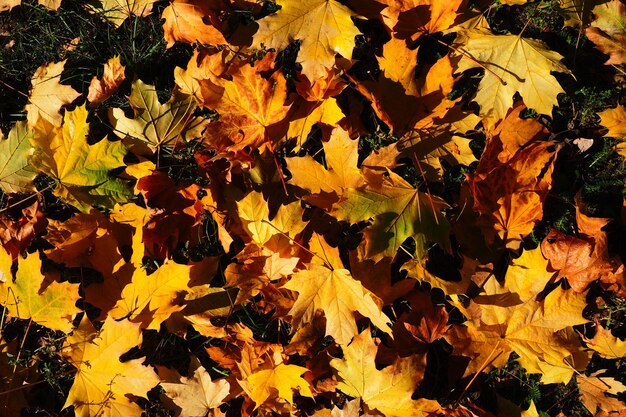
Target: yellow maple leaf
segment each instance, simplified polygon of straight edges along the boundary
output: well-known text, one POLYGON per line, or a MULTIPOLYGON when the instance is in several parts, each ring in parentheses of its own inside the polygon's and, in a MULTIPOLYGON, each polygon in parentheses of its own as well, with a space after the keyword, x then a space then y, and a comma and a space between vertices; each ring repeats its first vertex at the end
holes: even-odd
POLYGON ((598 324, 596 327, 596 333, 592 339, 584 338, 584 339, 588 347, 598 353, 601 357, 609 359, 618 359, 626 356, 626 341, 619 339, 613 335, 611 331, 606 329, 598 324))
POLYGON ((66 61, 65 60, 57 63, 44 64, 37 69, 31 80, 32 88, 29 98, 29 103, 25 108, 29 125, 33 127, 42 119, 57 127, 61 125, 62 117, 60 113, 61 107, 74 101, 80 94, 71 87, 60 83, 61 74, 63 71, 66 61))
POLYGON ((257 408, 271 397, 278 397, 286 400, 290 403, 293 403, 293 390, 298 389, 301 395, 313 398, 309 383, 300 376, 307 372, 307 368, 294 365, 288 365, 281 363, 272 368, 260 370, 249 375, 246 379, 249 385, 250 390, 248 394, 255 403, 257 408))
POLYGON ((81 106, 72 111, 65 114, 63 127, 44 130, 36 128, 34 144, 35 150, 31 160, 32 165, 36 167, 42 172, 56 180, 58 184, 54 191, 56 195, 64 199, 84 212, 89 212, 93 204, 97 204, 111 207, 117 202, 125 202, 130 193, 124 182, 111 176, 110 171, 124 165, 123 159, 126 153, 126 147, 119 142, 112 142, 105 138, 93 145, 89 145, 87 139, 89 128, 87 121, 88 113, 85 106, 81 106))
POLYGON ((370 330, 367 329, 353 339, 349 346, 343 347, 344 359, 332 359, 329 363, 336 373, 339 381, 337 388, 351 397, 360 397, 370 410, 377 410, 387 417, 422 417, 431 412, 436 412, 440 407, 436 401, 423 399, 413 400, 411 396, 423 378, 425 366, 424 358, 417 355, 399 359, 388 367, 378 371, 374 359, 377 353, 377 346, 372 338, 370 330))
POLYGON ((298 61, 302 66, 302 73, 311 81, 324 77, 328 69, 334 66, 335 54, 339 53, 344 57, 350 59, 355 45, 355 37, 360 33, 350 18, 357 15, 348 8, 335 0, 308 0, 300 1, 280 0, 276 3, 282 7, 279 11, 258 21, 259 29, 254 36, 252 46, 256 48, 263 46, 280 50, 284 49, 293 41, 297 40, 301 41, 300 49, 298 55, 298 61))
POLYGON ((93 7, 98 11, 117 28, 123 23, 125 19, 133 15, 140 17, 150 15, 153 5, 158 0, 99 0, 99 5, 93 7))
POLYGON ((466 373, 497 368, 505 364, 511 352, 515 352, 521 357, 517 360, 528 372, 541 374, 542 383, 568 383, 576 371, 585 368, 590 356, 582 347, 573 326, 588 322, 581 313, 586 306, 585 295, 558 287, 542 300, 536 300, 552 276, 547 270, 548 261, 542 256, 540 248, 530 251, 526 251, 508 269, 503 286, 493 277, 484 286, 484 293, 472 300, 468 309, 456 304, 468 318, 467 327, 453 327, 449 341, 457 352, 472 359, 466 373))
POLYGON ((120 299, 115 306, 109 313, 112 318, 119 319, 127 317, 132 322, 141 323, 142 328, 154 329, 158 330, 160 325, 164 321, 172 314, 183 309, 182 298, 185 292, 189 291, 190 266, 178 264, 172 261, 168 260, 152 274, 148 275, 146 270, 138 267, 133 274, 131 282, 125 286, 121 293, 120 299))
POLYGON ((4 249, 0 247, 0 282, 0 298, 0 303, 7 308, 9 316, 24 319, 30 319, 39 324, 54 330, 59 330, 67 333, 71 331, 73 317, 81 311, 74 305, 79 298, 78 291, 79 284, 51 282, 43 289, 45 277, 41 272, 41 261, 37 252, 30 254, 24 259, 19 259, 15 280, 12 279, 11 268, 11 257, 4 249))
POLYGON ((21 0, 0 0, 0 12, 8 11, 15 7, 19 5, 21 5, 21 0))
POLYGON ((346 131, 338 127, 333 130, 329 141, 323 143, 326 164, 326 168, 310 156, 286 158, 287 166, 292 175, 289 182, 308 191, 313 194, 304 198, 313 204, 322 208, 330 209, 333 203, 339 200, 347 189, 356 187, 363 183, 363 179, 357 166, 358 158, 358 140, 352 140, 346 131))
POLYGON ((196 357, 192 357, 190 367, 191 377, 181 377, 179 381, 173 382, 162 382, 161 385, 164 389, 166 394, 175 404, 181 408, 181 412, 180 417, 204 417, 209 411, 218 407, 222 404, 224 399, 230 393, 230 383, 224 379, 212 381, 209 374, 196 357))
POLYGON ((302 231, 307 224, 301 220, 304 211, 301 207, 299 202, 294 202, 287 205, 281 205, 278 210, 275 216, 270 220, 269 215, 269 208, 261 193, 252 191, 237 203, 238 212, 253 242, 260 246, 266 246, 278 250, 280 247, 280 241, 290 240, 284 235, 288 235, 292 238, 302 231))
POLYGON ((462 53, 458 66, 458 71, 464 71, 470 68, 479 67, 486 68, 485 74, 480 83, 474 100, 480 105, 480 115, 492 124, 506 116, 507 112, 513 105, 513 97, 517 91, 523 98, 526 105, 539 113, 551 115, 553 106, 558 105, 557 96, 564 91, 554 76, 550 74, 551 71, 569 73, 569 69, 559 61, 564 57, 549 49, 543 42, 514 35, 494 35, 484 30, 473 29, 460 32, 457 42, 462 53))
POLYGON ((131 400, 130 396, 146 397, 149 390, 159 383, 159 378, 150 367, 142 366, 143 358, 120 362, 119 357, 142 342, 142 335, 139 325, 131 323, 127 320, 117 321, 109 317, 95 336, 90 330, 88 320, 83 320, 78 330, 83 330, 71 341, 82 346, 82 350, 75 350, 70 358, 72 363, 78 370, 63 408, 73 405, 77 417, 140 417, 142 409, 131 400), (79 343, 80 336, 87 339, 84 343, 79 343))
POLYGON ((609 413, 617 413, 625 409, 625 404, 620 399, 605 396, 606 393, 616 395, 622 392, 626 391, 626 386, 615 379, 610 377, 598 376, 603 371, 599 371, 589 376, 580 373, 576 378, 582 401, 584 405, 592 414, 596 414, 598 409, 609 413))
POLYGON ((620 105, 615 108, 609 109, 599 113, 601 120, 601 125, 609 129, 609 130, 605 136, 617 138, 626 138, 626 107, 620 105))
POLYGON ((293 323, 296 327, 312 322, 318 312, 323 312, 326 318, 326 335, 330 335, 340 344, 346 345, 357 333, 355 314, 357 312, 370 319, 374 325, 390 335, 391 331, 387 323, 389 320, 374 300, 375 296, 352 277, 349 271, 345 269, 331 269, 324 265, 311 264, 308 269, 296 272, 283 288, 298 292, 298 297, 289 313, 293 318, 293 323))

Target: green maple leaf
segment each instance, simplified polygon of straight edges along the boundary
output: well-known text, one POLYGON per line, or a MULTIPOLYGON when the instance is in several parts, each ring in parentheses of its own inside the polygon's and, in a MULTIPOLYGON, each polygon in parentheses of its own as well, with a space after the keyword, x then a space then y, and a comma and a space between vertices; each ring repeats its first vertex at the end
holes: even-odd
POLYGON ((33 137, 33 132, 28 127, 26 122, 18 122, 12 128, 6 140, 2 140, 2 134, 0 131, 0 188, 2 191, 12 193, 33 191, 32 180, 36 173, 30 166, 29 159, 32 149, 31 141, 33 137))
POLYGON ((88 145, 87 138, 89 127, 87 120, 87 109, 83 106, 65 114, 63 125, 59 128, 55 128, 45 131, 36 129, 34 144, 35 150, 32 160, 32 165, 37 167, 43 173, 53 178, 57 183, 54 193, 79 209, 84 212, 88 212, 93 204, 111 207, 117 203, 126 201, 131 194, 125 183, 111 175, 111 170, 125 165, 123 159, 127 151, 124 145, 120 142, 112 142, 105 138, 93 145, 88 145))

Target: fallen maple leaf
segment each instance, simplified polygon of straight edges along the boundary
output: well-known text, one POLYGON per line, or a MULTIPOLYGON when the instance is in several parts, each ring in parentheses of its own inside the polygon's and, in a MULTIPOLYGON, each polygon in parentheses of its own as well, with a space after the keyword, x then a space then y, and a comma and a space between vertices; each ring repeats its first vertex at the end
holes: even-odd
POLYGON ((230 390, 230 384, 224 378, 213 382, 209 374, 196 357, 192 357, 189 370, 192 375, 191 377, 181 377, 179 382, 160 382, 166 394, 181 410, 180 417, 204 417, 210 411, 220 406, 228 395, 230 390))
POLYGON ((301 207, 299 202, 294 202, 287 205, 281 205, 272 219, 269 216, 269 208, 267 203, 264 199, 262 193, 252 191, 236 204, 240 218, 243 222, 246 230, 254 243, 260 246, 265 246, 276 252, 282 252, 283 247, 288 245, 289 238, 293 238, 297 235, 305 228, 306 224, 302 219, 304 211, 301 207))
POLYGON ((163 25, 164 35, 168 48, 172 47, 176 41, 180 41, 188 43, 198 43, 208 45, 226 44, 227 42, 223 35, 218 28, 219 20, 216 12, 220 10, 216 7, 219 3, 213 5, 205 1, 193 0, 174 0, 162 13, 162 19, 166 19, 163 25), (212 5, 216 9, 211 9, 212 5))
POLYGON ((322 136, 324 140, 328 140, 330 130, 338 124, 340 120, 344 118, 344 114, 338 105, 334 96, 338 95, 347 86, 339 76, 339 70, 333 69, 326 74, 326 76, 312 82, 304 77, 295 85, 299 96, 292 104, 289 113, 286 117, 290 120, 287 136, 291 138, 296 138, 296 150, 300 148, 307 140, 312 128, 316 124, 322 128, 322 136))
POLYGON ((71 356, 71 362, 78 370, 63 409, 73 405, 77 417, 140 417, 142 409, 132 401, 130 396, 147 397, 147 392, 159 383, 159 379, 152 369, 143 365, 143 358, 122 362, 118 359, 131 349, 142 343, 141 327, 125 320, 117 321, 108 317, 99 332, 94 335, 91 331, 92 327, 88 320, 82 320, 79 336, 86 339, 83 343, 74 337, 72 344, 81 346, 80 350, 74 350, 71 356))
POLYGON ((616 395, 626 390, 626 386, 620 382, 613 378, 609 377, 597 376, 603 371, 599 371, 589 376, 582 374, 577 376, 576 378, 581 396, 581 399, 588 411, 595 414, 599 410, 610 413, 623 411, 626 405, 617 398, 608 397, 604 394, 611 394, 616 395))
POLYGON ((44 64, 37 69, 31 80, 32 88, 29 98, 29 103, 25 107, 28 123, 31 128, 38 124, 41 118, 56 127, 61 126, 62 118, 60 111, 62 106, 72 103, 80 94, 71 87, 60 83, 61 73, 63 72, 66 60, 55 63, 44 64))
POLYGON ((104 72, 101 80, 94 76, 91 81, 89 87, 87 99, 93 104, 101 103, 110 97, 118 88, 125 79, 125 67, 121 64, 119 55, 111 58, 104 64, 104 72))
POLYGON ((291 275, 295 269, 299 259, 294 257, 282 258, 279 253, 272 252, 266 249, 261 249, 253 245, 247 245, 243 253, 237 255, 237 259, 238 263, 228 265, 224 273, 228 286, 240 289, 234 304, 239 304, 249 299, 258 294, 260 290, 272 281, 291 275))
POLYGON ((449 223, 441 211, 448 206, 441 198, 427 194, 417 190, 401 177, 392 171, 381 171, 364 169, 365 184, 356 188, 349 188, 338 203, 334 204, 332 213, 337 219, 355 223, 372 219, 372 225, 365 229, 364 234, 366 249, 366 256, 374 260, 378 260, 386 256, 394 257, 400 247, 408 237, 416 241, 416 256, 421 259, 426 253, 427 241, 435 241, 447 248, 448 244, 449 223))
POLYGON ((601 120, 601 125, 609 129, 606 136, 617 138, 626 138, 626 106, 618 106, 615 108, 609 109, 599 113, 601 120))
POLYGON ((21 5, 21 0, 0 0, 0 12, 9 11, 13 8, 19 5, 21 5))
POLYGON ((482 30, 473 29, 460 32, 456 42, 462 52, 457 70, 462 71, 475 67, 486 68, 484 76, 480 82, 475 98, 481 109, 479 114, 492 124, 506 116, 507 112, 513 105, 513 97, 517 91, 528 106, 539 113, 551 115, 553 107, 558 104, 556 96, 564 91, 550 71, 570 73, 569 69, 560 62, 563 57, 556 52, 552 51, 541 41, 523 38, 518 35, 495 35, 482 30))
POLYGON ((0 190, 9 193, 27 192, 33 190, 33 186, 32 181, 36 174, 35 169, 30 165, 29 160, 33 150, 32 143, 34 135, 33 131, 28 127, 27 122, 17 122, 13 127, 5 140, 0 130, 0 190))
POLYGON ((388 28, 394 32, 394 35, 400 38, 409 38, 415 41, 423 36, 446 30, 453 24, 457 16, 457 11, 464 2, 463 0, 443 1, 445 0, 403 0, 399 1, 391 0, 379 0, 379 2, 387 5, 387 7, 381 11, 382 20, 388 28))
POLYGON ((289 313, 292 317, 293 325, 299 328, 302 324, 311 323, 318 312, 323 312, 326 319, 326 335, 332 336, 338 344, 345 345, 358 333, 354 314, 358 312, 371 320, 374 325, 388 334, 392 331, 387 324, 389 320, 374 300, 375 296, 351 276, 349 271, 345 269, 331 269, 327 266, 311 264, 308 268, 295 273, 283 288, 298 292, 298 297, 289 313), (341 293, 341 297, 336 296, 341 293))
POLYGON ((37 199, 33 204, 22 209, 19 217, 14 218, 4 213, 0 213, 0 243, 8 253, 12 256, 14 260, 17 259, 19 254, 26 250, 37 234, 44 230, 48 222, 44 214, 41 210, 41 200, 37 199))
POLYGON ((360 397, 370 410, 376 410, 388 417, 423 417, 426 413, 435 412, 441 408, 436 401, 424 399, 412 400, 411 395, 423 378, 425 366, 423 356, 416 355, 406 358, 399 359, 393 364, 380 370, 377 369, 373 360, 377 353, 377 346, 372 338, 370 330, 368 328, 354 338, 348 347, 343 347, 344 359, 332 359, 329 363, 336 373, 339 381, 337 388, 347 395, 354 397, 360 397))
POLYGON ((310 195, 303 197, 307 201, 324 209, 330 209, 333 203, 339 201, 347 190, 358 186, 364 182, 360 172, 357 167, 358 157, 358 141, 350 139, 348 133, 338 126, 333 131, 328 142, 322 144, 324 149, 326 168, 320 164, 312 157, 308 155, 301 157, 286 158, 287 166, 292 175, 289 182, 308 191, 310 195))
POLYGON ((63 127, 45 131, 35 130, 35 150, 30 163, 40 171, 54 179, 57 183, 54 193, 79 209, 84 212, 88 212, 94 204, 112 207, 115 203, 126 201, 130 193, 125 183, 111 175, 111 170, 125 165, 123 159, 126 153, 126 147, 119 142, 112 142, 105 138, 93 145, 88 145, 87 138, 89 127, 87 120, 88 113, 85 106, 81 106, 65 114, 63 127))
POLYGON ((525 251, 508 269, 503 286, 492 277, 483 287, 485 292, 471 301, 469 308, 456 304, 468 318, 467 327, 454 326, 445 336, 458 353, 471 358, 466 374, 503 367, 514 350, 519 356, 518 362, 530 373, 541 374, 541 380, 545 383, 569 382, 576 370, 584 369, 589 361, 589 355, 582 347, 573 326, 589 322, 581 314, 586 305, 585 295, 563 290, 559 286, 542 300, 536 299, 553 275, 547 272, 547 261, 538 249, 530 251, 525 251))
POLYGON ((616 284, 614 280, 621 263, 618 258, 609 256, 608 249, 608 238, 606 232, 600 230, 608 223, 609 219, 587 217, 577 207, 576 216, 579 232, 578 237, 565 235, 564 233, 554 230, 547 235, 540 246, 544 255, 550 262, 550 269, 558 272, 557 279, 566 278, 574 291, 581 292, 585 290, 590 283, 598 279, 608 288, 616 284))
POLYGON ((38 252, 30 254, 24 259, 18 259, 18 266, 14 281, 11 274, 12 257, 0 246, 0 302, 7 309, 7 313, 12 317, 31 320, 53 330, 58 330, 69 333, 73 327, 72 320, 80 311, 75 305, 79 298, 78 291, 79 284, 61 283, 53 281, 46 285, 44 281, 46 277, 41 272, 41 261, 38 252))
POLYGON ((559 149, 549 142, 534 142, 520 149, 512 156, 504 149, 499 137, 492 137, 489 142, 474 174, 468 177, 470 190, 474 199, 474 208, 480 215, 478 224, 488 231, 486 238, 492 242, 496 233, 509 248, 518 248, 523 238, 531 232, 534 226, 543 216, 543 203, 552 184, 552 174, 557 153, 559 149))
POLYGON ((122 139, 127 138, 132 141, 136 141, 149 147, 153 152, 165 146, 173 146, 179 141, 183 142, 200 136, 208 121, 201 117, 191 116, 197 106, 192 97, 179 97, 175 95, 165 104, 160 103, 154 86, 144 84, 141 80, 137 80, 132 85, 131 94, 128 99, 135 112, 135 118, 127 118, 121 108, 113 108, 109 115, 115 134, 122 139))
MULTIPOLYGON (((286 79, 280 71, 274 72, 270 78, 264 78, 259 74, 264 64, 257 62, 255 68, 248 64, 239 66, 230 80, 220 79, 215 83, 210 81, 200 82, 201 96, 205 99, 203 106, 217 110, 220 114, 220 118, 217 122, 209 124, 206 135, 209 143, 218 149, 223 146, 219 143, 226 142, 228 151, 238 151, 248 146, 255 149, 282 139, 286 128, 285 118, 289 110, 289 106, 285 104, 287 97, 287 90, 286 79)), ((268 54, 263 62, 268 62, 272 55, 268 54)))
POLYGON ((280 0, 276 3, 282 7, 279 11, 258 21, 259 29, 254 36, 252 46, 256 48, 264 47, 279 50, 285 49, 290 43, 297 40, 301 42, 298 58, 298 62, 302 65, 302 73, 310 80, 314 81, 325 76, 328 70, 334 66, 335 54, 339 53, 344 57, 350 59, 355 45, 355 37, 360 33, 350 18, 355 15, 349 8, 334 0, 307 0, 296 2, 285 0, 280 0))
POLYGON ((592 12, 597 18, 591 22, 591 27, 586 28, 585 32, 587 36, 596 46, 600 51, 610 56, 604 65, 620 65, 626 63, 626 27, 624 23, 624 19, 626 15, 626 6, 619 0, 611 0, 611 1, 597 5, 593 8, 592 12))
POLYGON ((159 329, 161 323, 167 319, 170 315, 184 308, 182 301, 185 292, 189 291, 190 266, 178 264, 172 261, 167 261, 153 273, 149 275, 145 269, 141 268, 136 269, 129 284, 124 287, 120 295, 120 299, 109 313, 110 317, 117 319, 127 318, 132 322, 141 324, 141 328, 159 329))
POLYGON ((140 17, 150 15, 153 5, 158 0, 98 0, 99 4, 96 6, 91 6, 100 13, 115 26, 118 27, 128 18, 132 15, 140 17))
POLYGON ((297 389, 301 395, 313 398, 313 394, 307 381, 300 376, 308 371, 307 368, 295 365, 289 365, 281 363, 274 367, 260 370, 249 375, 246 379, 250 386, 250 390, 248 394, 255 403, 257 408, 271 397, 276 397, 284 399, 289 403, 293 403, 293 395, 292 390, 297 389))
POLYGON ((598 353, 602 358, 611 359, 618 359, 626 356, 626 341, 619 339, 613 335, 611 331, 597 324, 596 327, 596 333, 592 339, 584 338, 586 345, 591 349, 598 353))

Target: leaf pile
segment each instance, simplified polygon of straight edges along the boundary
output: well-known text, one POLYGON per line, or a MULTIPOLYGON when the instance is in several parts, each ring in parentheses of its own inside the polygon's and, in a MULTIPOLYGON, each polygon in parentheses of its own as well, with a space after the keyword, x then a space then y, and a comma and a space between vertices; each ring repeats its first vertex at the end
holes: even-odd
MULTIPOLYGON (((556 129, 561 94, 576 81, 565 57, 534 36, 533 15, 517 33, 503 33, 496 16, 525 2, 504 1, 485 10, 471 9, 464 1, 396 1, 280 0, 276 2, 174 0, 162 8, 153 0, 101 0, 85 10, 110 24, 111 30, 160 12, 167 48, 183 42, 194 46, 188 64, 173 71, 174 88, 165 97, 112 55, 84 91, 77 91, 62 78, 69 61, 44 63, 34 74, 24 117, 0 141, 0 185, 4 203, 0 216, 0 299, 3 305, 0 368, 0 415, 18 415, 32 408, 45 358, 64 368, 63 402, 54 411, 83 417, 156 415, 205 416, 291 415, 332 416, 540 416, 555 412, 540 402, 540 396, 516 398, 505 393, 511 369, 536 387, 569 386, 591 416, 623 416, 624 371, 614 372, 626 352, 622 325, 602 312, 612 303, 626 303, 626 275, 615 236, 625 236, 624 185, 604 218, 586 204, 584 186, 573 181, 565 193, 568 162, 601 148, 624 168, 626 108, 619 103, 599 113, 601 126, 592 126, 584 139, 556 129), (552 218, 557 194, 568 205, 569 229, 552 218), (22 354, 23 346, 38 342, 43 353, 22 354), (125 87, 128 102, 111 101, 125 87)), ((625 61, 624 2, 613 0, 586 10, 575 1, 557 7, 562 22, 610 58, 600 63, 619 80, 625 61)), ((19 1, 0 1, 2 12, 21 6, 19 1)), ((62 2, 38 2, 55 12, 62 2)))

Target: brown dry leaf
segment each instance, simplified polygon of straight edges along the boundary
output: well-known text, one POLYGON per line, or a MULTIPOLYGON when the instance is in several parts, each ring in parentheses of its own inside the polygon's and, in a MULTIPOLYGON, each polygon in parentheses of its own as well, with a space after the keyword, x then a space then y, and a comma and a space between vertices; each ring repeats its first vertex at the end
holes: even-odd
POLYGON ((608 413, 623 411, 626 406, 622 401, 612 397, 608 397, 604 394, 611 394, 616 395, 626 390, 626 386, 613 378, 609 377, 597 376, 603 371, 599 371, 587 377, 583 374, 577 376, 576 378, 581 396, 582 402, 589 411, 594 414, 599 410, 608 413))
POLYGON ((534 142, 518 150, 509 160, 509 153, 503 150, 499 138, 493 137, 489 141, 475 173, 469 176, 469 185, 474 201, 474 210, 480 214, 478 224, 485 229, 488 241, 493 243, 496 233, 509 248, 517 248, 523 238, 531 232, 534 226, 543 216, 543 203, 552 184, 552 174, 558 149, 552 142, 534 142))
MULTIPOLYGON (((605 232, 601 230, 609 221, 609 219, 588 217, 583 214, 577 206, 576 216, 579 232, 579 237, 570 236, 558 231, 554 230, 549 233, 541 244, 542 253, 550 260, 550 268, 558 272, 557 279, 566 277, 574 291, 583 292, 591 282, 600 279, 606 289, 620 284, 615 280, 622 262, 616 257, 610 257, 608 251, 608 238, 605 232)), ((625 289, 619 287, 614 289, 623 291, 625 289)))
POLYGON ((299 96, 293 100, 289 113, 286 117, 290 120, 287 138, 296 138, 296 151, 305 143, 313 126, 317 124, 322 130, 322 140, 329 140, 331 128, 336 127, 340 120, 344 118, 344 114, 333 97, 340 93, 348 86, 341 78, 338 70, 334 69, 327 72, 326 76, 312 82, 304 77, 295 85, 299 96))
POLYGON ((203 417, 212 410, 220 406, 228 395, 230 390, 230 385, 224 378, 213 382, 210 376, 206 369, 202 366, 196 357, 192 357, 189 370, 191 377, 181 377, 179 381, 171 382, 161 382, 161 385, 165 391, 165 394, 183 411, 178 415, 181 417, 203 417))
POLYGON ((163 25, 164 35, 168 48, 172 47, 176 41, 188 43, 197 43, 207 45, 213 45, 226 44, 228 43, 219 29, 221 23, 218 18, 218 12, 226 7, 221 0, 206 1, 198 0, 174 0, 162 13, 162 19, 166 19, 163 25))
POLYGON ((27 366, 17 364, 9 363, 10 358, 17 356, 18 352, 15 339, 8 344, 0 335, 0 389, 5 395, 0 396, 0 415, 7 416, 17 416, 21 415, 21 410, 28 406, 31 399, 31 386, 39 377, 36 365, 34 360, 27 361, 27 366))
POLYGON ((449 57, 445 56, 419 74, 415 74, 417 50, 411 51, 403 41, 393 40, 385 45, 390 56, 397 56, 396 66, 385 58, 377 58, 384 69, 377 81, 365 80, 363 81, 350 77, 360 92, 371 101, 375 112, 397 135, 401 135, 414 128, 420 128, 432 122, 433 119, 442 118, 454 106, 455 102, 446 98, 450 91, 454 81, 452 75, 452 68, 449 57), (419 75, 417 81, 411 80, 419 75))
POLYGON ((423 399, 411 400, 412 393, 422 380, 425 367, 423 356, 416 355, 406 358, 399 359, 391 365, 380 370, 376 369, 374 359, 377 352, 377 346, 372 338, 370 330, 366 330, 356 336, 348 346, 343 348, 344 359, 331 359, 330 364, 336 374, 339 381, 337 388, 348 396, 361 398, 362 402, 371 410, 376 410, 388 417, 423 417, 425 413, 436 412, 440 407, 436 401, 423 399))
POLYGON ((62 122, 61 107, 71 103, 81 95, 71 87, 60 83, 61 74, 63 71, 66 60, 55 63, 44 64, 37 69, 31 80, 32 85, 32 89, 30 93, 29 102, 25 108, 29 125, 32 128, 43 120, 58 128, 62 122))
POLYGON ((449 329, 448 320, 448 314, 443 306, 435 306, 431 300, 430 292, 414 290, 405 297, 412 310, 402 313, 392 327, 393 333, 393 339, 379 349, 377 360, 381 363, 391 363, 398 357, 406 357, 417 354, 424 355, 428 352, 428 345, 443 337, 449 329))
POLYGON ((109 98, 118 88, 125 79, 125 68, 121 63, 119 55, 111 58, 105 63, 103 76, 100 80, 96 77, 93 78, 90 83, 87 99, 93 104, 97 104, 102 102, 109 98))
POLYGON ((291 275, 299 261, 299 258, 292 257, 288 258, 283 258, 277 253, 249 244, 244 248, 244 252, 237 255, 237 263, 229 264, 224 273, 227 284, 231 287, 235 287, 239 289, 235 304, 240 304, 257 295, 262 288, 274 281, 291 275))
POLYGON ((504 162, 509 161, 516 152, 527 144, 547 136, 549 132, 536 118, 522 118, 521 114, 528 108, 520 101, 514 105, 505 118, 494 127, 487 132, 488 137, 498 137, 502 144, 503 150, 499 156, 500 160, 504 162))
POLYGON ((611 0, 611 1, 597 5, 593 8, 592 12, 597 18, 591 22, 591 27, 586 28, 586 35, 596 46, 602 52, 610 56, 604 65, 620 65, 626 63, 626 6, 621 0, 611 0))
POLYGON ((364 287, 373 292, 376 296, 380 298, 384 305, 391 304, 400 297, 404 296, 414 287, 415 283, 412 279, 401 280, 392 284, 391 275, 391 270, 392 258, 387 257, 377 262, 367 258, 357 250, 350 251, 350 265, 352 276, 363 284, 364 287))
POLYGON ((21 215, 13 217, 4 213, 0 213, 0 243, 4 248, 15 260, 19 254, 25 251, 37 234, 44 230, 48 222, 40 208, 41 201, 38 198, 34 203, 21 209, 21 215))

